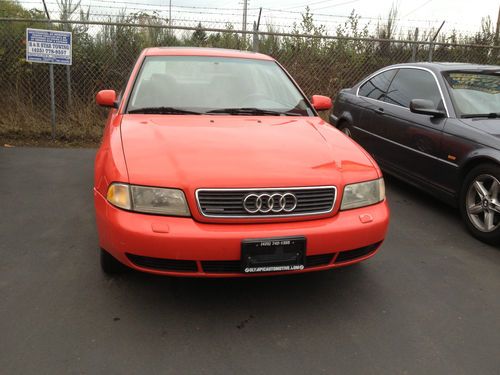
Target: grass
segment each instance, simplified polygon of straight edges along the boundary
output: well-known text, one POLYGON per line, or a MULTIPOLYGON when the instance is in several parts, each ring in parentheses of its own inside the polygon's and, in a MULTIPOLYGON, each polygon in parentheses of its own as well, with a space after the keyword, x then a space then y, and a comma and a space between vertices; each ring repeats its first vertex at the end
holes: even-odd
POLYGON ((106 118, 107 111, 99 108, 93 103, 73 103, 72 109, 65 111, 59 108, 56 112, 56 138, 52 140, 52 135, 49 108, 40 109, 26 103, 14 101, 4 94, 0 99, 0 146, 8 145, 15 146, 38 146, 61 147, 95 147, 99 145, 106 118))

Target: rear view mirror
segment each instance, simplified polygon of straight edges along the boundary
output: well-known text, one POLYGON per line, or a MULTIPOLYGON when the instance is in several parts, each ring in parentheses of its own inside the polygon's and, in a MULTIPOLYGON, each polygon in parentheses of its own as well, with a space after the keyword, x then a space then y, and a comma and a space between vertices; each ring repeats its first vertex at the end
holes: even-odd
POLYGON ((328 110, 332 108, 332 100, 328 97, 320 95, 313 95, 311 101, 311 103, 316 110, 320 111, 324 110, 328 110))
POLYGON ((436 109, 434 104, 432 101, 423 99, 413 99, 410 103, 410 111, 414 113, 433 116, 434 117, 445 117, 446 115, 444 111, 436 109))
POLYGON ((101 106, 105 107, 109 107, 116 108, 118 107, 116 100, 116 92, 113 90, 102 90, 97 93, 96 98, 96 103, 101 106))

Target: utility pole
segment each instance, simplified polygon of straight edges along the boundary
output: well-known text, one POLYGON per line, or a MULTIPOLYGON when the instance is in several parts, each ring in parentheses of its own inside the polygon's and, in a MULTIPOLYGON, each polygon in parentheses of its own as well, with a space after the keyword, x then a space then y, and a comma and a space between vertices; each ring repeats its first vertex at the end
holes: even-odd
POLYGON ((494 40, 494 46, 498 46, 499 45, 499 41, 500 23, 500 6, 499 9, 497 19, 495 35, 494 40))
POLYGON ((248 0, 243 0, 243 11, 242 30, 242 36, 245 41, 246 39, 246 32, 247 18, 248 0))
POLYGON ((172 4, 172 0, 170 0, 169 3, 169 33, 171 37, 173 35, 172 28, 171 29, 172 25, 172 17, 171 12, 172 4))

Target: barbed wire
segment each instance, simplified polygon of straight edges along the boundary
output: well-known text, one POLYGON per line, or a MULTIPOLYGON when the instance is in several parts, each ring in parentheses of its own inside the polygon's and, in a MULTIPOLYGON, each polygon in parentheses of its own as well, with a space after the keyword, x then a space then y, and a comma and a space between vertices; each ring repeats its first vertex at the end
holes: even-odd
MULTIPOLYGON (((152 12, 159 17, 168 18, 169 5, 161 4, 144 3, 136 1, 120 0, 115 1, 109 0, 100 0, 98 4, 81 1, 80 6, 83 11, 95 20, 104 20, 115 17, 126 12, 131 13, 145 13, 152 12)), ((237 25, 241 24, 242 8, 222 8, 203 6, 172 5, 171 9, 172 19, 180 23, 227 24, 237 25)), ((304 11, 277 9, 263 7, 262 9, 272 14, 264 14, 262 24, 272 28, 293 29, 295 24, 300 25, 304 11)), ((393 20, 399 22, 403 21, 407 24, 397 25, 397 31, 401 33, 413 32, 417 26, 421 33, 432 32, 443 20, 425 20, 396 18, 393 20)), ((316 26, 324 26, 328 32, 335 32, 337 28, 349 21, 350 15, 319 13, 311 12, 316 26)), ((369 17, 356 15, 356 19, 366 21, 358 26, 361 30, 366 27, 373 31, 377 27, 375 23, 386 22, 388 18, 378 17, 369 17)), ((448 30, 466 35, 475 33, 479 30, 471 25, 467 27, 462 23, 447 22, 448 30)), ((41 9, 43 3, 39 0, 22 0, 17 3, 26 8, 33 7, 41 9)), ((248 7, 248 19, 257 18, 260 7, 248 7)), ((51 12, 59 13, 57 1, 45 1, 51 12)), ((247 22, 247 28, 254 22, 247 22)), ((0 0, 0 3, 7 1, 0 0)), ((73 16, 78 17, 79 13, 73 16)))

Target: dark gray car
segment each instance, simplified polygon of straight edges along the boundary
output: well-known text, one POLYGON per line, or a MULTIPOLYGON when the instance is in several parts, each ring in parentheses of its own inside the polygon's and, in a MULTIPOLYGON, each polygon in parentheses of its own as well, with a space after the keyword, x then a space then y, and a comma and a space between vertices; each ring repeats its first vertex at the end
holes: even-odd
POLYGON ((478 238, 492 244, 500 244, 500 66, 488 66, 452 63, 415 63, 394 65, 381 69, 351 88, 341 90, 335 101, 330 122, 349 136, 353 138, 372 154, 383 170, 427 191, 450 204, 458 206, 468 229, 478 238))

